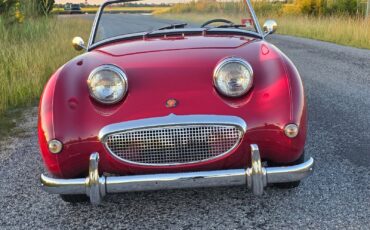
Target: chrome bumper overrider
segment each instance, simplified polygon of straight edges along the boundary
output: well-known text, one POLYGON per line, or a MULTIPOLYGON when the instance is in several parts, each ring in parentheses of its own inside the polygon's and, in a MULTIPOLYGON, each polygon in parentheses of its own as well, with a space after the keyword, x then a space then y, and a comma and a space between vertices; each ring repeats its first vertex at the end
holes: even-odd
POLYGON ((259 150, 257 145, 251 144, 251 166, 244 169, 236 169, 209 171, 178 173, 160 174, 125 176, 99 176, 98 170, 99 154, 95 153, 90 155, 89 174, 88 178, 68 179, 56 179, 41 175, 41 184, 43 189, 49 193, 60 194, 87 194, 90 198, 91 204, 99 204, 105 195, 111 193, 168 189, 207 187, 242 185, 247 184, 248 188, 251 189, 254 194, 258 195, 262 194, 265 186, 270 183, 278 183, 298 181, 306 177, 312 173, 314 164, 313 158, 311 158, 304 163, 292 166, 278 167, 262 167, 259 150))

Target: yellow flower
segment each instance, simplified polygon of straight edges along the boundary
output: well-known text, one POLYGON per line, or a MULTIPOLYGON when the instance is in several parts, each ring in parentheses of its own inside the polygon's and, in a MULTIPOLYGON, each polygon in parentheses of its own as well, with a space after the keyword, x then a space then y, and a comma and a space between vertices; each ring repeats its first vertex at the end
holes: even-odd
POLYGON ((20 10, 20 4, 18 1, 15 6, 15 17, 18 22, 21 23, 24 21, 24 16, 20 10))

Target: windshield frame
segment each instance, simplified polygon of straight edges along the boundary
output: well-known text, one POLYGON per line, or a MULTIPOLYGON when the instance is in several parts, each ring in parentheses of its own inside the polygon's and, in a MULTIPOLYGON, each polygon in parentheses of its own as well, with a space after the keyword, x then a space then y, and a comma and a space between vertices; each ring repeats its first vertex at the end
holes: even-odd
MULTIPOLYGON (((256 32, 243 30, 235 28, 222 29, 218 28, 213 28, 209 29, 203 28, 197 28, 177 29, 175 30, 173 29, 157 31, 154 31, 150 34, 154 35, 159 34, 178 33, 195 32, 203 32, 207 29, 207 32, 234 33, 244 34, 263 39, 265 37, 255 12, 253 8, 250 0, 244 0, 247 4, 248 9, 251 15, 252 19, 257 31, 256 32)), ((134 37, 140 37, 145 36, 148 32, 144 32, 125 34, 105 39, 96 43, 95 40, 99 23, 104 10, 106 6, 111 4, 120 3, 140 1, 141 0, 108 0, 101 4, 95 17, 89 39, 87 47, 87 52, 99 46, 119 40, 126 39, 134 37)))

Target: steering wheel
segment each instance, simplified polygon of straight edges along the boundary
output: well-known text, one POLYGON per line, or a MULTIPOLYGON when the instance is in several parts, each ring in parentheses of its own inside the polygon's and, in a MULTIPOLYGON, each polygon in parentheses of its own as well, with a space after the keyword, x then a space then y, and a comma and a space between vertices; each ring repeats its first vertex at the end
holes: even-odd
POLYGON ((201 28, 203 28, 210 24, 217 22, 226 23, 230 25, 230 26, 234 25, 234 23, 228 20, 224 19, 215 19, 207 21, 201 25, 201 28))

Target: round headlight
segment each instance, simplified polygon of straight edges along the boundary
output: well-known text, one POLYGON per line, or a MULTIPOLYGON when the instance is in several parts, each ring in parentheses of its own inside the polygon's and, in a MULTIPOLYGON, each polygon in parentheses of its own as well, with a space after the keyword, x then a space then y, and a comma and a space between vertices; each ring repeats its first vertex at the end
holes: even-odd
POLYGON ((119 68, 115 66, 111 65, 103 65, 93 70, 90 75, 87 82, 89 88, 90 94, 93 98, 99 102, 106 104, 111 104, 119 102, 125 95, 128 88, 128 84, 126 74, 119 68))
POLYGON ((242 59, 238 58, 227 58, 220 62, 216 67, 214 73, 214 84, 217 90, 222 94, 226 96, 233 97, 238 97, 243 95, 247 93, 252 86, 253 82, 253 72, 252 68, 249 63, 242 59))

